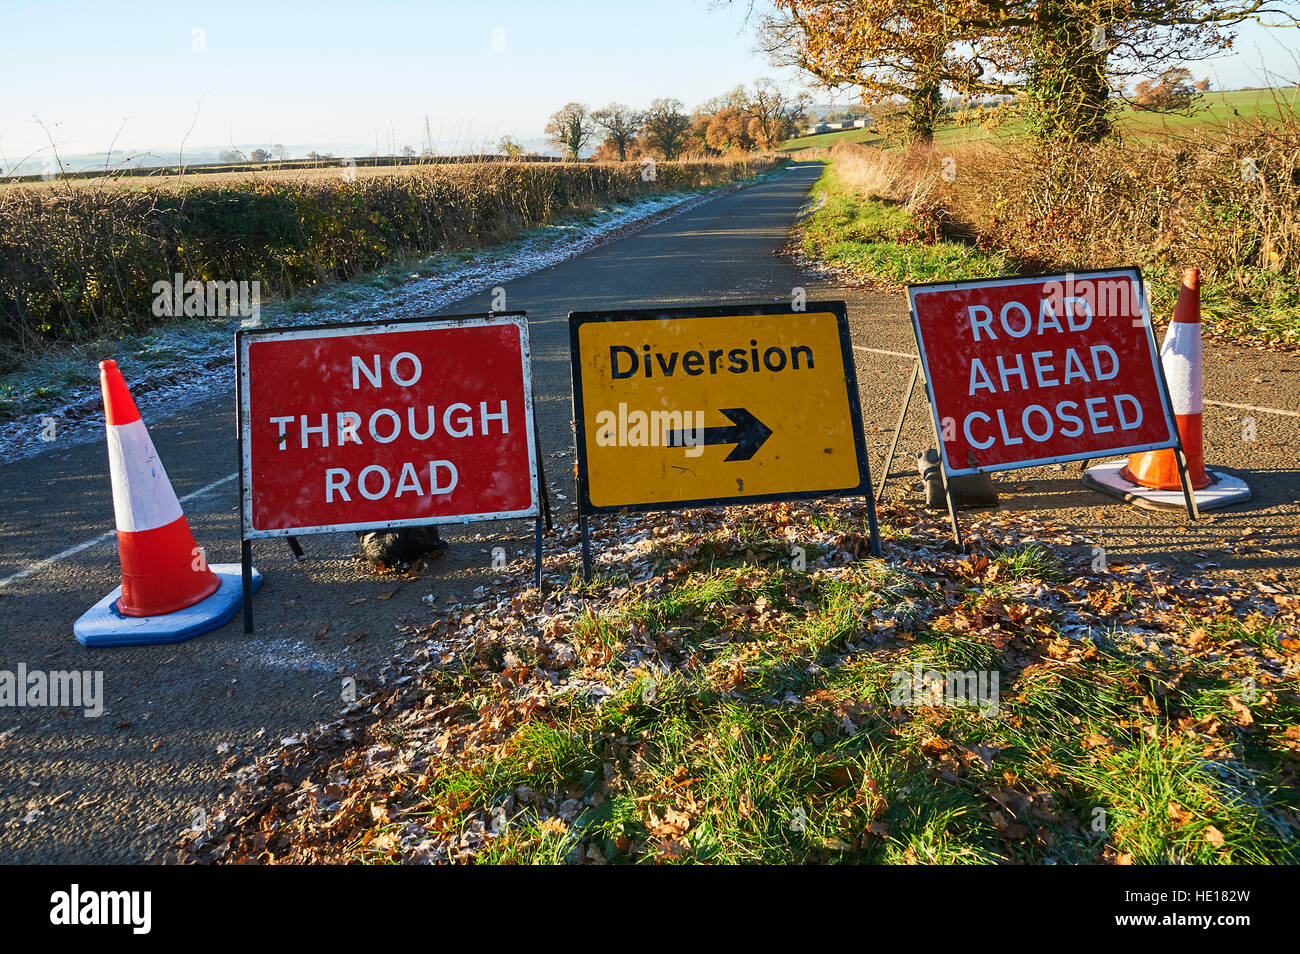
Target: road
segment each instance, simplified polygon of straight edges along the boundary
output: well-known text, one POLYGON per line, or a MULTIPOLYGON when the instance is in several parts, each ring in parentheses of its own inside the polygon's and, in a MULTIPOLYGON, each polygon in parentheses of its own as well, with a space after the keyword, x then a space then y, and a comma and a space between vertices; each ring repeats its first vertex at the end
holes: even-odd
MULTIPOLYGON (((246 636, 236 623, 184 644, 88 652, 72 639, 72 621, 120 581, 112 537, 43 565, 39 562, 94 540, 114 527, 103 441, 51 446, 39 456, 0 465, 0 579, 27 574, 0 586, 0 669, 102 670, 107 709, 99 719, 50 708, 0 708, 0 862, 140 862, 150 858, 221 795, 225 766, 242 763, 270 743, 338 713, 342 678, 390 659, 403 625, 417 624, 488 580, 491 547, 504 544, 513 556, 531 545, 523 523, 478 525, 453 535, 450 555, 419 580, 370 575, 355 559, 351 535, 304 537, 309 559, 296 563, 278 542, 258 542, 254 558, 268 581, 256 600, 258 630, 246 636)), ((567 311, 677 303, 777 302, 803 286, 810 299, 843 298, 849 306, 868 441, 879 464, 911 364, 879 351, 915 351, 903 297, 809 275, 779 253, 820 167, 808 163, 505 286, 508 308, 529 312, 539 430, 559 519, 574 519, 567 311)), ((1042 510, 1070 528, 1099 536, 1112 559, 1159 559, 1300 581, 1300 524, 1296 512, 1300 416, 1210 407, 1205 415, 1209 462, 1247 477, 1257 501, 1188 526, 1184 516, 1140 512, 1083 489, 1074 468, 1018 472, 999 481, 1006 507, 1042 510), (1256 418, 1256 441, 1243 441, 1241 415, 1256 418)), ((152 436, 190 519, 212 562, 236 562, 238 527, 234 470, 233 395, 219 392, 168 418, 149 420, 152 436)), ((1215 345, 1207 349, 1207 399, 1300 413, 1300 361, 1295 357, 1215 345)), ((929 442, 923 397, 909 413, 889 495, 919 499, 912 459, 929 442)), ((446 308, 448 314, 488 311, 489 292, 446 308)))

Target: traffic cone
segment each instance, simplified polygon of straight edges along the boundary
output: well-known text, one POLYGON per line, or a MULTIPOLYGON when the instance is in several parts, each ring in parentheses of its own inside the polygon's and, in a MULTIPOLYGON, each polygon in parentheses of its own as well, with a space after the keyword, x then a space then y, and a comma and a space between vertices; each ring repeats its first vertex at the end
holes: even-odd
POLYGON ((114 506, 122 574, 122 592, 116 608, 124 615, 137 617, 160 616, 192 605, 216 591, 220 582, 206 565, 147 430, 115 361, 100 362, 114 506))
MULTIPOLYGON (((1199 268, 1190 268, 1185 272, 1173 318, 1168 328, 1161 350, 1161 361, 1169 388, 1170 398, 1182 444, 1191 486, 1198 491, 1208 487, 1212 482, 1204 467, 1203 438, 1203 385, 1200 317, 1199 268)), ((1143 487, 1156 490, 1181 490, 1181 483, 1174 449, 1167 448, 1133 454, 1120 473, 1127 479, 1143 487)))
MULTIPOLYGON (((83 646, 130 645, 179 641, 219 627, 233 616, 243 597, 240 565, 209 566, 196 542, 138 410, 114 360, 100 362, 113 499, 123 584, 84 614, 74 626, 74 633, 83 646)), ((254 571, 254 587, 261 584, 261 576, 254 571)))
MULTIPOLYGON (((1198 510, 1208 510, 1251 500, 1251 491, 1243 479, 1205 468, 1203 442, 1203 381, 1200 327, 1200 272, 1196 267, 1185 270, 1175 311, 1161 349, 1161 360, 1187 466, 1189 480, 1198 510)), ((1108 462, 1086 469, 1083 483, 1096 490, 1149 509, 1174 509, 1186 506, 1174 449, 1167 448, 1132 454, 1126 463, 1108 462)))

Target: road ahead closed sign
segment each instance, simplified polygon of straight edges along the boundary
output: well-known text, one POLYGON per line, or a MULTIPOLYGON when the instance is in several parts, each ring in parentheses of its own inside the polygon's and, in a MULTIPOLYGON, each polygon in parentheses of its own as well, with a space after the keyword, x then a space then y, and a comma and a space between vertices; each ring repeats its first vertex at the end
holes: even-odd
POLYGON ((948 474, 958 475, 1121 454, 1176 445, 1177 434, 1137 269, 911 286, 909 290, 915 332, 948 474))
POLYGON ((570 314, 580 504, 585 514, 619 509, 648 510, 682 505, 728 503, 870 492, 850 340, 843 303, 809 303, 805 312, 756 306, 570 314))
POLYGON ((533 516, 539 509, 526 316, 496 316, 311 327, 240 332, 237 344, 245 538, 533 516))

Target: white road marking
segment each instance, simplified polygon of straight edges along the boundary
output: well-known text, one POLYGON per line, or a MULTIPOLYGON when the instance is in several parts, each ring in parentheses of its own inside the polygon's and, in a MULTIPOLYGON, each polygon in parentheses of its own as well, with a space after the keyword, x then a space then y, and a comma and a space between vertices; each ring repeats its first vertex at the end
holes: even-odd
MULTIPOLYGON (((1300 412, 1291 410, 1206 400, 1202 403, 1207 405, 1259 412, 1285 416, 1300 417, 1300 412)), ((892 351, 881 349, 868 348, 864 346, 854 345, 854 350, 877 354, 893 356, 916 360, 918 356, 914 354, 892 351)))
POLYGON ((864 346, 854 345, 854 350, 877 354, 907 358, 913 360, 918 360, 918 355, 881 349, 868 348, 864 346))
POLYGON ((1300 417, 1300 412, 1288 410, 1256 406, 1213 401, 1206 400, 1203 403, 1207 405, 1259 412, 1294 417, 1300 417))
MULTIPOLYGON (((55 555, 36 562, 17 572, 0 580, 0 588, 30 576, 53 564, 115 537, 117 532, 116 528, 97 537, 68 548, 55 555)), ((239 472, 234 472, 180 498, 178 502, 183 503, 204 494, 237 478, 239 472)))

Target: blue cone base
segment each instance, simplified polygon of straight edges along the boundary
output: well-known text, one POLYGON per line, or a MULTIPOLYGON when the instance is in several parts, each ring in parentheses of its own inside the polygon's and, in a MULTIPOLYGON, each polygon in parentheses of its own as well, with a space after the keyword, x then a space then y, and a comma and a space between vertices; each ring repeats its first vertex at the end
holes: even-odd
MULTIPOLYGON (((242 569, 240 564, 222 564, 208 567, 221 581, 218 589, 200 602, 172 613, 149 617, 134 617, 122 615, 115 607, 122 591, 119 586, 87 611, 74 625, 74 636, 85 647, 96 647, 143 645, 172 643, 186 640, 221 627, 235 616, 242 604, 242 569)), ((253 568, 252 586, 255 593, 263 581, 262 574, 253 568)))

